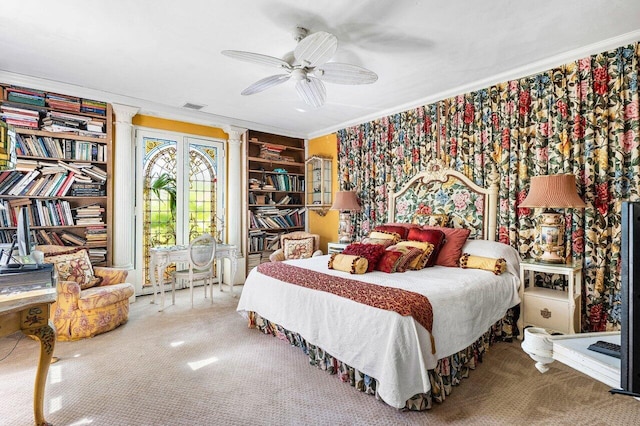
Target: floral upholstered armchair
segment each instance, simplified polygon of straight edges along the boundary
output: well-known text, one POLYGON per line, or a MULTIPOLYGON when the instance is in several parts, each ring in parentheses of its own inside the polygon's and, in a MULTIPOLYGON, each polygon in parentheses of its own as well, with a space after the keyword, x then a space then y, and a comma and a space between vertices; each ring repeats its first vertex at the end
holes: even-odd
POLYGON ((57 339, 63 341, 76 340, 89 337, 112 330, 128 320, 129 308, 129 299, 134 293, 134 288, 132 284, 125 282, 127 277, 127 271, 104 267, 93 267, 90 262, 87 249, 83 248, 49 245, 40 245, 35 248, 43 252, 45 263, 52 263, 57 274, 57 293, 56 300, 51 311, 51 319, 56 329, 57 339))
POLYGON ((281 248, 272 253, 269 258, 272 262, 277 261, 281 261, 293 259, 309 258, 313 256, 318 256, 323 254, 321 250, 319 250, 320 238, 319 234, 313 234, 302 231, 293 232, 281 235, 281 248))

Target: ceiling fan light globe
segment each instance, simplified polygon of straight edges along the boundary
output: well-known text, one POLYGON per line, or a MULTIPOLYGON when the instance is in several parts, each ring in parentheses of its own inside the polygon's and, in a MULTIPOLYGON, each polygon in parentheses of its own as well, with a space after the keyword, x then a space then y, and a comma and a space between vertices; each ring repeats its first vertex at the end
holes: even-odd
POLYGON ((291 76, 294 80, 299 81, 307 78, 307 73, 304 69, 296 68, 291 71, 291 76))

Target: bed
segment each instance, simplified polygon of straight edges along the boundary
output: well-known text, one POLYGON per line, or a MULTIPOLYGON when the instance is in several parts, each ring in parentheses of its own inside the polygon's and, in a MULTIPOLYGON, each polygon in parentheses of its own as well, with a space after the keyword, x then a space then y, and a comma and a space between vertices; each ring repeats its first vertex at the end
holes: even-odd
POLYGON ((511 337, 516 330, 516 316, 511 308, 519 304, 518 254, 511 246, 495 242, 497 187, 481 188, 460 173, 436 164, 413 177, 401 188, 389 195, 389 223, 410 223, 421 215, 447 214, 453 227, 471 229, 470 238, 464 243, 463 252, 473 255, 506 259, 506 272, 498 275, 486 270, 437 266, 400 273, 370 272, 359 276, 328 268, 329 256, 287 261, 288 265, 318 272, 335 280, 350 279, 394 289, 400 289, 426 296, 432 307, 433 321, 430 333, 415 317, 401 315, 393 311, 370 306, 335 294, 289 283, 265 274, 254 268, 247 277, 237 309, 248 320, 250 325, 302 348, 307 354, 312 364, 336 374, 359 390, 373 394, 395 408, 418 410, 430 409, 433 401, 441 401, 481 358, 489 344, 502 337, 511 337))

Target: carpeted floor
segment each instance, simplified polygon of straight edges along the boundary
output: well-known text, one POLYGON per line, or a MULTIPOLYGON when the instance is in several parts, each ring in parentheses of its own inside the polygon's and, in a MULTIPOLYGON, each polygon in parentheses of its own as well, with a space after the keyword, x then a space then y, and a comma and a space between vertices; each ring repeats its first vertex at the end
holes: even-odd
MULTIPOLYGON (((473 424, 504 425, 525 424, 636 425, 640 423, 640 402, 628 397, 609 395, 607 386, 558 363, 552 364, 549 373, 540 374, 517 342, 494 345, 481 365, 445 401, 427 412, 401 412, 340 382, 337 378, 308 365, 307 358, 300 350, 277 339, 247 328, 245 321, 234 311, 238 300, 217 292, 212 306, 197 288, 195 307, 190 308, 188 291, 177 291, 177 304, 160 313, 150 302, 150 296, 141 297, 131 306, 130 322, 109 333, 77 342, 57 342, 55 353, 61 360, 50 367, 45 397, 45 418, 56 426, 71 425, 349 425, 473 424)), ((0 425, 33 425, 33 383, 39 343, 17 334, 0 339, 0 360, 11 352, 0 364, 0 425)))

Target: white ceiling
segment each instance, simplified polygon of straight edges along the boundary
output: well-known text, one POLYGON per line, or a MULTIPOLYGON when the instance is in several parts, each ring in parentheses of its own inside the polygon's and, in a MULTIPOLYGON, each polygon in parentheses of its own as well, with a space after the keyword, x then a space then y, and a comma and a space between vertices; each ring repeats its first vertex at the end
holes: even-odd
POLYGON ((218 126, 233 125, 306 138, 327 134, 339 129, 502 81, 526 75, 640 39, 640 0, 539 0, 533 1, 345 0, 120 0, 100 1, 72 0, 3 0, 0 9, 0 81, 51 90, 140 107, 142 113, 218 126), (327 104, 317 109, 310 108, 297 98, 293 80, 249 97, 239 93, 253 82, 281 71, 273 68, 241 62, 219 54, 224 49, 243 50, 281 57, 294 49, 296 43, 290 34, 296 26, 333 33, 338 39, 338 50, 333 61, 353 63, 377 72, 379 79, 373 85, 346 86, 327 83, 327 104), (192 112, 181 107, 186 102, 207 105, 201 112, 192 112))

